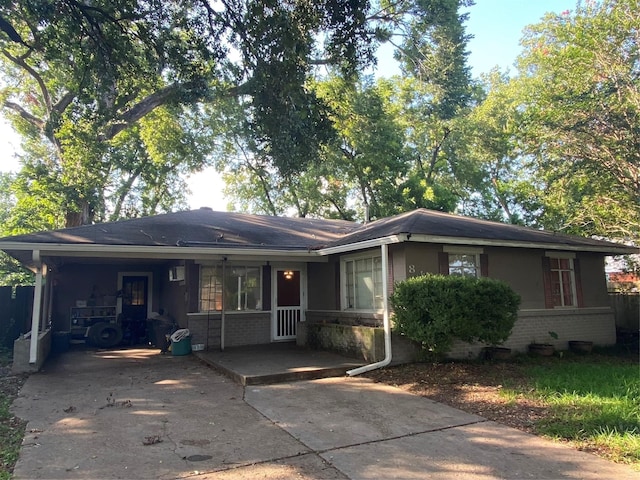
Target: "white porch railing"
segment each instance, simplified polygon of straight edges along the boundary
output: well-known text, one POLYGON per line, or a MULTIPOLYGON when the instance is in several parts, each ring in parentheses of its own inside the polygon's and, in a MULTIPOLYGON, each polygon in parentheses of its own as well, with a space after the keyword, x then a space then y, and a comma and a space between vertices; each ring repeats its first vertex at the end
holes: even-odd
POLYGON ((277 307, 276 312, 277 317, 276 322, 276 330, 274 333, 275 340, 296 339, 297 325, 301 318, 301 309, 298 305, 293 307, 277 307))

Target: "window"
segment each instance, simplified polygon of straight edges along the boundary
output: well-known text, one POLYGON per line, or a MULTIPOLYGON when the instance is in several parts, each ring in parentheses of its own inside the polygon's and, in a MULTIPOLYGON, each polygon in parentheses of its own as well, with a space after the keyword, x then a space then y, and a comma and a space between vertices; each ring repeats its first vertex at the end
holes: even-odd
POLYGON ((549 260, 549 277, 551 301, 552 306, 576 306, 574 266, 574 260, 571 258, 557 258, 551 257, 549 260))
POLYGON ((488 255, 484 252, 483 248, 470 246, 443 245, 443 251, 439 253, 438 259, 439 265, 439 273, 443 275, 453 275, 475 277, 488 277, 488 255))
POLYGON ((379 310, 383 308, 382 287, 382 267, 381 256, 371 256, 343 260, 344 288, 344 295, 345 303, 344 308, 348 309, 365 310, 379 310))
POLYGON ((465 253, 449 253, 448 257, 449 267, 449 274, 452 275, 476 277, 480 277, 478 255, 465 253))
POLYGON ((201 266, 200 297, 200 311, 222 310, 224 301, 225 311, 262 310, 262 299, 261 295, 262 289, 261 267, 255 266, 225 266, 224 279, 221 265, 201 266))
POLYGON ((222 310, 222 291, 221 270, 221 266, 200 266, 200 272, 201 276, 200 283, 200 311, 209 311, 222 310))

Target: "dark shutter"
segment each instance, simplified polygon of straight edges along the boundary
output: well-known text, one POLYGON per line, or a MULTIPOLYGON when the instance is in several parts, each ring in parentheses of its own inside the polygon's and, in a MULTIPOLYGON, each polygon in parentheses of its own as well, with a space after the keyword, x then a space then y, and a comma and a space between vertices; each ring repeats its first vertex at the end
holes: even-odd
POLYGON ((480 273, 481 277, 488 277, 489 275, 488 255, 486 254, 480 254, 480 273))
POLYGON ((271 311, 271 267, 272 266, 268 265, 263 266, 262 279, 262 311, 271 311))
POLYGON ((442 275, 449 275, 449 256, 447 252, 439 252, 438 255, 439 273, 442 275))
POLYGON ((542 256, 542 264, 543 284, 544 292, 545 308, 554 308, 554 304, 552 292, 551 267, 550 269, 550 258, 546 256, 542 256))
POLYGON ((191 313, 195 313, 199 311, 200 280, 200 267, 192 261, 187 261, 185 265, 187 285, 187 312, 191 313))
POLYGON ((576 257, 573 261, 576 294, 577 304, 578 307, 584 307, 584 301, 582 289, 581 279, 580 262, 576 257))

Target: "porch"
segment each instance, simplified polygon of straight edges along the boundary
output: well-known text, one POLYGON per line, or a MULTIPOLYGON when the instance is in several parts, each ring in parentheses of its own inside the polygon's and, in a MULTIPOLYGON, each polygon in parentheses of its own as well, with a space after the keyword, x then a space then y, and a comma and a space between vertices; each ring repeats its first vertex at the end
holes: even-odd
POLYGON ((298 346, 294 343, 287 342, 228 348, 223 351, 194 351, 193 355, 197 356, 200 360, 228 376, 236 382, 242 385, 257 385, 342 376, 349 370, 365 364, 363 360, 346 357, 336 353, 310 349, 298 346))

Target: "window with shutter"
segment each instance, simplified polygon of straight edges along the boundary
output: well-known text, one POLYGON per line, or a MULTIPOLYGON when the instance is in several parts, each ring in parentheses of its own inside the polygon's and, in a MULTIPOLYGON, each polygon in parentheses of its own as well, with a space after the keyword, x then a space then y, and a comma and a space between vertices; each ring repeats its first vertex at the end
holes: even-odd
POLYGON ((582 296, 579 271, 579 263, 574 254, 549 252, 543 258, 543 278, 545 298, 545 307, 548 308, 582 306, 582 296))

